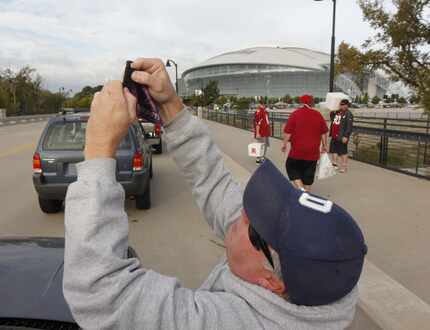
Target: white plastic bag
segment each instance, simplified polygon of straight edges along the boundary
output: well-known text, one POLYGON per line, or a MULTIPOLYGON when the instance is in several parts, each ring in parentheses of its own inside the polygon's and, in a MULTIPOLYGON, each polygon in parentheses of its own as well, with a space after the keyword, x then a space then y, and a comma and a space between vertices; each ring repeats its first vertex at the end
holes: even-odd
POLYGON ((336 175, 336 171, 329 157, 328 153, 323 153, 320 158, 318 167, 317 172, 317 179, 320 180, 332 177, 332 176, 336 175))
POLYGON ((260 143, 256 142, 248 145, 248 155, 251 157, 263 157, 264 153, 264 143, 260 143))
POLYGON ((336 111, 340 109, 340 103, 342 99, 349 99, 348 95, 347 95, 343 93, 328 93, 326 97, 325 108, 326 108, 331 111, 336 111))

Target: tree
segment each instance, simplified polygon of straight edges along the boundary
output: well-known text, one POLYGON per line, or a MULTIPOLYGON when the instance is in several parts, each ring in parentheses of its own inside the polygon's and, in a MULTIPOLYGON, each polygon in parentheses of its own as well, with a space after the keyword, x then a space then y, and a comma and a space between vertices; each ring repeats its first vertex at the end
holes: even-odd
POLYGON ((336 75, 343 74, 350 74, 350 76, 358 85, 362 89, 364 89, 365 79, 369 74, 371 70, 370 65, 362 61, 362 53, 359 49, 355 47, 350 45, 344 41, 342 41, 338 48, 335 70, 336 75))
POLYGON ((288 104, 291 104, 292 103, 292 99, 290 95, 288 94, 286 94, 282 99, 282 101, 288 104))
POLYGON ((216 101, 216 103, 220 105, 221 106, 222 106, 228 102, 228 100, 226 96, 222 95, 221 96, 220 95, 216 101))
POLYGON ((420 102, 420 97, 415 94, 414 94, 410 96, 409 101, 412 104, 416 104, 420 102))
POLYGON ((297 96, 293 98, 293 100, 295 104, 299 104, 300 102, 300 98, 301 97, 297 96))
POLYGON ((398 101, 401 105, 405 105, 407 102, 405 98, 403 97, 399 97, 398 101))
POLYGON ((430 42, 430 26, 427 15, 430 8, 430 0, 391 0, 394 10, 387 10, 382 0, 358 0, 359 4, 363 12, 364 18, 376 31, 375 36, 364 44, 366 51, 362 57, 362 62, 371 65, 374 69, 380 68, 390 75, 391 79, 403 82, 417 92, 425 109, 430 112, 430 56, 428 49, 430 42))
POLYGON ((376 105, 380 103, 381 101, 381 100, 378 96, 374 96, 371 101, 372 104, 376 105))
POLYGON ((361 103, 367 105, 369 102, 369 97, 367 93, 365 93, 362 98, 362 99, 361 103))
POLYGON ((76 107, 79 108, 84 108, 82 109, 90 108, 93 97, 93 95, 88 95, 83 97, 76 102, 76 107))
POLYGON ((41 106, 45 103, 45 97, 52 97, 52 92, 42 90, 42 80, 41 75, 37 74, 36 70, 26 65, 17 72, 10 69, 6 69, 0 72, 0 102, 2 107, 6 108, 8 115, 27 115, 46 112, 47 111, 52 112, 57 110, 53 108, 46 109, 41 106))
POLYGON ((243 98, 238 98, 235 104, 237 106, 238 110, 248 110, 251 102, 249 98, 241 97, 243 98))
POLYGON ((203 102, 207 107, 207 105, 215 103, 219 96, 220 91, 219 90, 217 81, 209 81, 209 83, 203 89, 203 102))

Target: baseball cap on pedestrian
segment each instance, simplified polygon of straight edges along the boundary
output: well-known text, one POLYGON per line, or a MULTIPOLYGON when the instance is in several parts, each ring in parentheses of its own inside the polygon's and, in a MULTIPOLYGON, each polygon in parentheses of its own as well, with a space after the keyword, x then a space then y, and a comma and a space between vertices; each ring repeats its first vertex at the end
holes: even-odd
POLYGON ((349 105, 350 103, 348 99, 342 99, 340 103, 340 105, 349 105))
POLYGON ((279 255, 283 279, 286 285, 290 302, 297 305, 318 306, 332 303, 346 296, 356 286, 362 271, 363 264, 367 249, 362 232, 352 217, 343 209, 330 201, 295 188, 273 164, 270 160, 266 160, 255 172, 248 182, 244 193, 243 202, 244 208, 252 226, 265 242, 271 246, 279 255))
POLYGON ((307 105, 312 105, 314 101, 313 96, 311 95, 304 95, 300 97, 300 103, 307 105))

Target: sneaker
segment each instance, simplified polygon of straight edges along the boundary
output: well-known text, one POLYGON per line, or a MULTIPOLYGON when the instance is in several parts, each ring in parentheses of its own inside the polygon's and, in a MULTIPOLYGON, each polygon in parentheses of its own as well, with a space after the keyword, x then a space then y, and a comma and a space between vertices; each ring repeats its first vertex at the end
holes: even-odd
POLYGON ((260 164, 261 163, 261 159, 257 158, 256 161, 257 164, 260 164))

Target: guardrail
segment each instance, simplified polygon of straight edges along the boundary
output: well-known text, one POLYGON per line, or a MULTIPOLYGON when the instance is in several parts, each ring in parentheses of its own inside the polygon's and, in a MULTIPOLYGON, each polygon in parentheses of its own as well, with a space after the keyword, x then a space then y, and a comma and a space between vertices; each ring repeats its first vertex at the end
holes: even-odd
POLYGON ((41 115, 21 116, 16 116, 3 118, 0 122, 0 127, 5 126, 20 124, 25 124, 29 123, 36 122, 44 121, 54 116, 56 116, 56 114, 49 114, 45 115, 41 115))
MULTIPOLYGON (((410 175, 430 180, 430 120, 382 119, 378 119, 366 117, 355 117, 353 133, 349 143, 349 155, 353 159, 410 175)), ((253 131, 253 114, 242 114, 205 110, 202 113, 203 118, 246 130, 253 131)), ((271 125, 272 138, 283 139, 283 128, 288 119, 288 115, 279 115, 271 113, 269 117, 271 125)))

